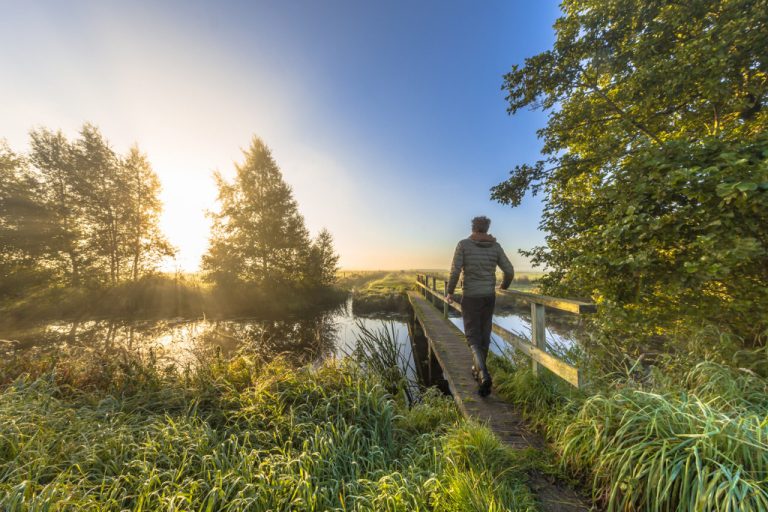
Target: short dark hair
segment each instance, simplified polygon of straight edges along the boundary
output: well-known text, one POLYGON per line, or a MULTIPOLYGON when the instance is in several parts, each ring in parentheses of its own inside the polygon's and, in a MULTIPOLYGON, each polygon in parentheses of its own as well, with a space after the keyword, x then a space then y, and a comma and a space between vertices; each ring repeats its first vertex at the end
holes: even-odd
POLYGON ((479 216, 472 219, 472 232, 487 233, 492 220, 485 216, 479 216))

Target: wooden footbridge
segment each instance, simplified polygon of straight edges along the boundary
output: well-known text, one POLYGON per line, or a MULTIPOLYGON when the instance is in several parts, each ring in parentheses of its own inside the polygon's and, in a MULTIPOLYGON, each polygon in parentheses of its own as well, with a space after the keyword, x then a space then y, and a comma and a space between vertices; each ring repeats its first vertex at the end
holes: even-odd
MULTIPOLYGON (((441 288, 438 292, 436 276, 418 275, 417 280, 420 292, 410 291, 408 296, 413 312, 409 327, 414 359, 421 378, 425 382, 436 385, 451 393, 464 416, 475 419, 485 424, 505 443, 516 449, 544 448, 544 440, 530 430, 518 411, 494 392, 482 399, 477 392, 477 385, 471 373, 472 358, 463 334, 449 319, 449 308, 461 312, 460 304, 446 301, 447 284, 443 279, 441 288)), ((500 291, 499 293, 531 303, 532 327, 532 340, 528 341, 494 323, 493 332, 510 345, 530 358, 537 374, 543 366, 576 387, 584 385, 578 369, 546 352, 545 335, 545 307, 577 314, 595 312, 594 304, 515 291, 500 291)), ((551 481, 543 475, 535 473, 530 475, 529 485, 538 498, 541 509, 547 511, 585 511, 590 509, 577 494, 568 488, 551 481)))

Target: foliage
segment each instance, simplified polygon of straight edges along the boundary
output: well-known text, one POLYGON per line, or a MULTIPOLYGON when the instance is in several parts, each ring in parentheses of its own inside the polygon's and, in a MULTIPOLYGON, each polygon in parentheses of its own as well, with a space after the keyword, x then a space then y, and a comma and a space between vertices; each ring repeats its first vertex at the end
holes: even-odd
POLYGON ((333 245, 333 237, 327 229, 322 229, 311 243, 305 270, 306 279, 312 284, 318 286, 327 286, 335 283, 338 270, 339 255, 335 253, 333 245))
POLYGON ((48 252, 48 244, 51 234, 51 214, 38 199, 42 193, 42 184, 30 169, 26 160, 12 151, 4 142, 0 140, 0 297, 16 296, 23 287, 34 288, 47 282, 50 278, 50 274, 36 263, 48 252))
POLYGON ((4 385, 0 394, 0 509, 18 511, 49 509, 104 510, 356 510, 360 511, 495 510, 534 510, 533 498, 524 483, 523 462, 483 427, 463 422, 449 399, 429 392, 411 409, 387 394, 374 376, 363 374, 355 364, 329 362, 317 367, 290 368, 279 360, 265 364, 245 354, 229 360, 208 356, 197 367, 183 371, 129 358, 112 358, 75 368, 65 362, 4 385))
POLYGON ((203 269, 212 281, 222 287, 247 284, 278 285, 287 284, 329 285, 335 280, 338 258, 334 253, 330 234, 324 229, 312 243, 289 185, 286 184, 269 148, 259 139, 254 136, 250 148, 244 152, 244 162, 235 166, 236 174, 231 184, 219 173, 215 173, 220 211, 211 213, 213 225, 208 252, 203 258, 203 269))
POLYGON ((516 167, 508 180, 493 188, 494 199, 517 206, 528 189, 548 193, 541 227, 548 232, 546 245, 526 253, 550 271, 542 281, 547 293, 590 296, 603 304, 604 325, 647 339, 708 321, 724 325, 753 345, 763 343, 761 336, 768 326, 768 317, 760 305, 768 302, 768 275, 766 268, 768 185, 768 112, 763 108, 768 82, 768 65, 764 50, 768 45, 768 4, 763 0, 698 1, 684 3, 619 1, 567 0, 562 4, 563 16, 554 24, 558 35, 552 49, 530 58, 506 75, 504 84, 511 114, 527 106, 550 111, 548 125, 540 131, 546 160, 516 167))
POLYGON ((124 250, 130 259, 131 277, 133 281, 152 272, 156 264, 162 257, 173 254, 173 250, 160 230, 159 219, 162 206, 159 196, 161 185, 146 156, 139 150, 138 146, 134 145, 122 162, 125 174, 125 187, 122 191, 123 201, 129 205, 126 214, 128 229, 125 238, 126 246, 124 250))
POLYGON ((546 375, 539 379, 525 366, 515 366, 495 357, 492 361, 497 389, 502 396, 523 408, 527 416, 546 432, 560 454, 562 463, 575 473, 592 478, 594 497, 610 511, 639 510, 765 510, 768 506, 768 445, 766 441, 765 418, 768 413, 768 381, 751 373, 712 363, 701 363, 681 376, 655 371, 653 379, 645 384, 618 381, 590 396, 568 390, 546 375))
POLYGON ((36 284, 33 275, 46 276, 38 284, 59 285, 117 284, 130 279, 136 280, 154 271, 160 259, 174 252, 159 230, 159 215, 161 208, 159 197, 159 182, 146 157, 134 146, 124 158, 115 153, 96 127, 86 123, 75 141, 70 141, 61 133, 41 128, 30 132, 31 150, 27 157, 17 156, 4 146, 0 148, 0 168, 3 174, 3 184, 0 190, 0 209, 3 215, 0 225, 1 276, 7 297, 22 290, 26 292, 36 284))

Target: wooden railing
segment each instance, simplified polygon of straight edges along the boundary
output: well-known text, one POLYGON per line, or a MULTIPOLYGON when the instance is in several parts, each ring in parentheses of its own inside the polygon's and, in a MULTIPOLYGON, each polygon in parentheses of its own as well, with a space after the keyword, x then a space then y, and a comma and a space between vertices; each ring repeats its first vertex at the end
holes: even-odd
MULTIPOLYGON (((577 388, 583 386, 582 376, 577 368, 546 352, 546 328, 545 307, 576 314, 586 314, 596 312, 596 304, 574 300, 552 297, 513 290, 498 290, 499 294, 527 301, 531 306, 531 321, 532 325, 530 341, 502 327, 494 322, 492 331, 516 349, 520 351, 531 359, 534 373, 538 374, 541 365, 577 388)), ((436 306, 442 302, 443 314, 447 319, 450 307, 461 313, 461 305, 455 301, 450 303, 446 300, 447 290, 447 281, 441 278, 441 291, 437 288, 438 277, 425 274, 417 274, 417 283, 426 298, 436 306)))

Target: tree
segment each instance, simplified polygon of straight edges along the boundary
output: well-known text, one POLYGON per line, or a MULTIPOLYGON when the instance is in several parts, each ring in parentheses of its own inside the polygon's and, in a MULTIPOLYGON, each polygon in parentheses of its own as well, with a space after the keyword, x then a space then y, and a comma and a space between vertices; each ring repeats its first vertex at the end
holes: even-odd
POLYGON ((129 275, 134 282, 141 276, 155 269, 163 256, 171 256, 176 252, 160 230, 159 221, 162 205, 159 197, 160 183, 145 154, 141 153, 138 146, 133 146, 125 159, 121 160, 121 168, 126 184, 123 203, 126 207, 126 218, 127 230, 125 234, 125 246, 124 251, 128 259, 126 267, 130 267, 129 275))
POLYGON ((337 277, 339 256, 335 253, 332 236, 327 229, 322 229, 315 239, 312 242, 309 253, 308 264, 306 265, 307 281, 313 285, 328 286, 334 284, 337 277))
POLYGON ((50 258, 52 266, 74 286, 80 286, 82 275, 88 273, 89 262, 86 255, 87 234, 83 216, 84 200, 79 183, 78 170, 75 163, 74 148, 61 131, 53 132, 44 127, 30 132, 30 148, 29 161, 33 166, 41 184, 41 199, 51 216, 50 258))
POLYGON ((49 251, 49 242, 51 234, 49 213, 40 199, 41 185, 29 168, 25 159, 12 151, 4 141, 0 141, 0 297, 16 293, 47 278, 47 269, 38 267, 38 261, 42 260, 49 251))
POLYGON ((524 253, 549 270, 543 284, 549 293, 590 296, 602 303, 607 323, 646 337, 670 332, 708 320, 743 336, 750 343, 762 343, 761 336, 768 327, 768 270, 765 265, 768 243, 768 112, 763 108, 768 87, 768 3, 764 0, 696 0, 691 2, 566 0, 562 5, 564 15, 555 23, 557 38, 552 49, 527 59, 504 77, 510 115, 527 106, 550 112, 547 126, 538 132, 543 141, 544 160, 515 167, 508 180, 492 188, 492 198, 516 207, 528 190, 547 192, 541 227, 547 232, 547 245, 524 253))
POLYGON ((259 138, 254 137, 250 148, 244 152, 244 163, 235 165, 236 174, 232 183, 227 182, 219 172, 215 173, 220 211, 212 214, 213 224, 208 253, 203 258, 203 267, 212 281, 220 285, 239 283, 271 284, 297 282, 303 274, 310 250, 309 236, 302 217, 299 213, 290 187, 283 181, 283 177, 268 148, 259 138))
POLYGON ((76 141, 70 142, 62 133, 40 128, 31 132, 30 158, 39 188, 39 201, 48 213, 49 250, 46 262, 38 259, 38 263, 52 266, 73 286, 84 284, 117 284, 127 279, 136 279, 155 268, 163 256, 172 254, 173 250, 159 229, 159 216, 162 205, 159 198, 160 184, 146 157, 135 147, 122 159, 94 125, 84 124, 76 141))
POLYGON ((79 191, 83 199, 84 215, 81 222, 87 225, 89 253, 94 259, 96 274, 103 281, 113 284, 119 283, 121 277, 123 260, 121 251, 124 247, 129 212, 128 201, 124 200, 128 181, 120 164, 120 159, 96 127, 85 123, 80 132, 80 136, 73 144, 79 191))

